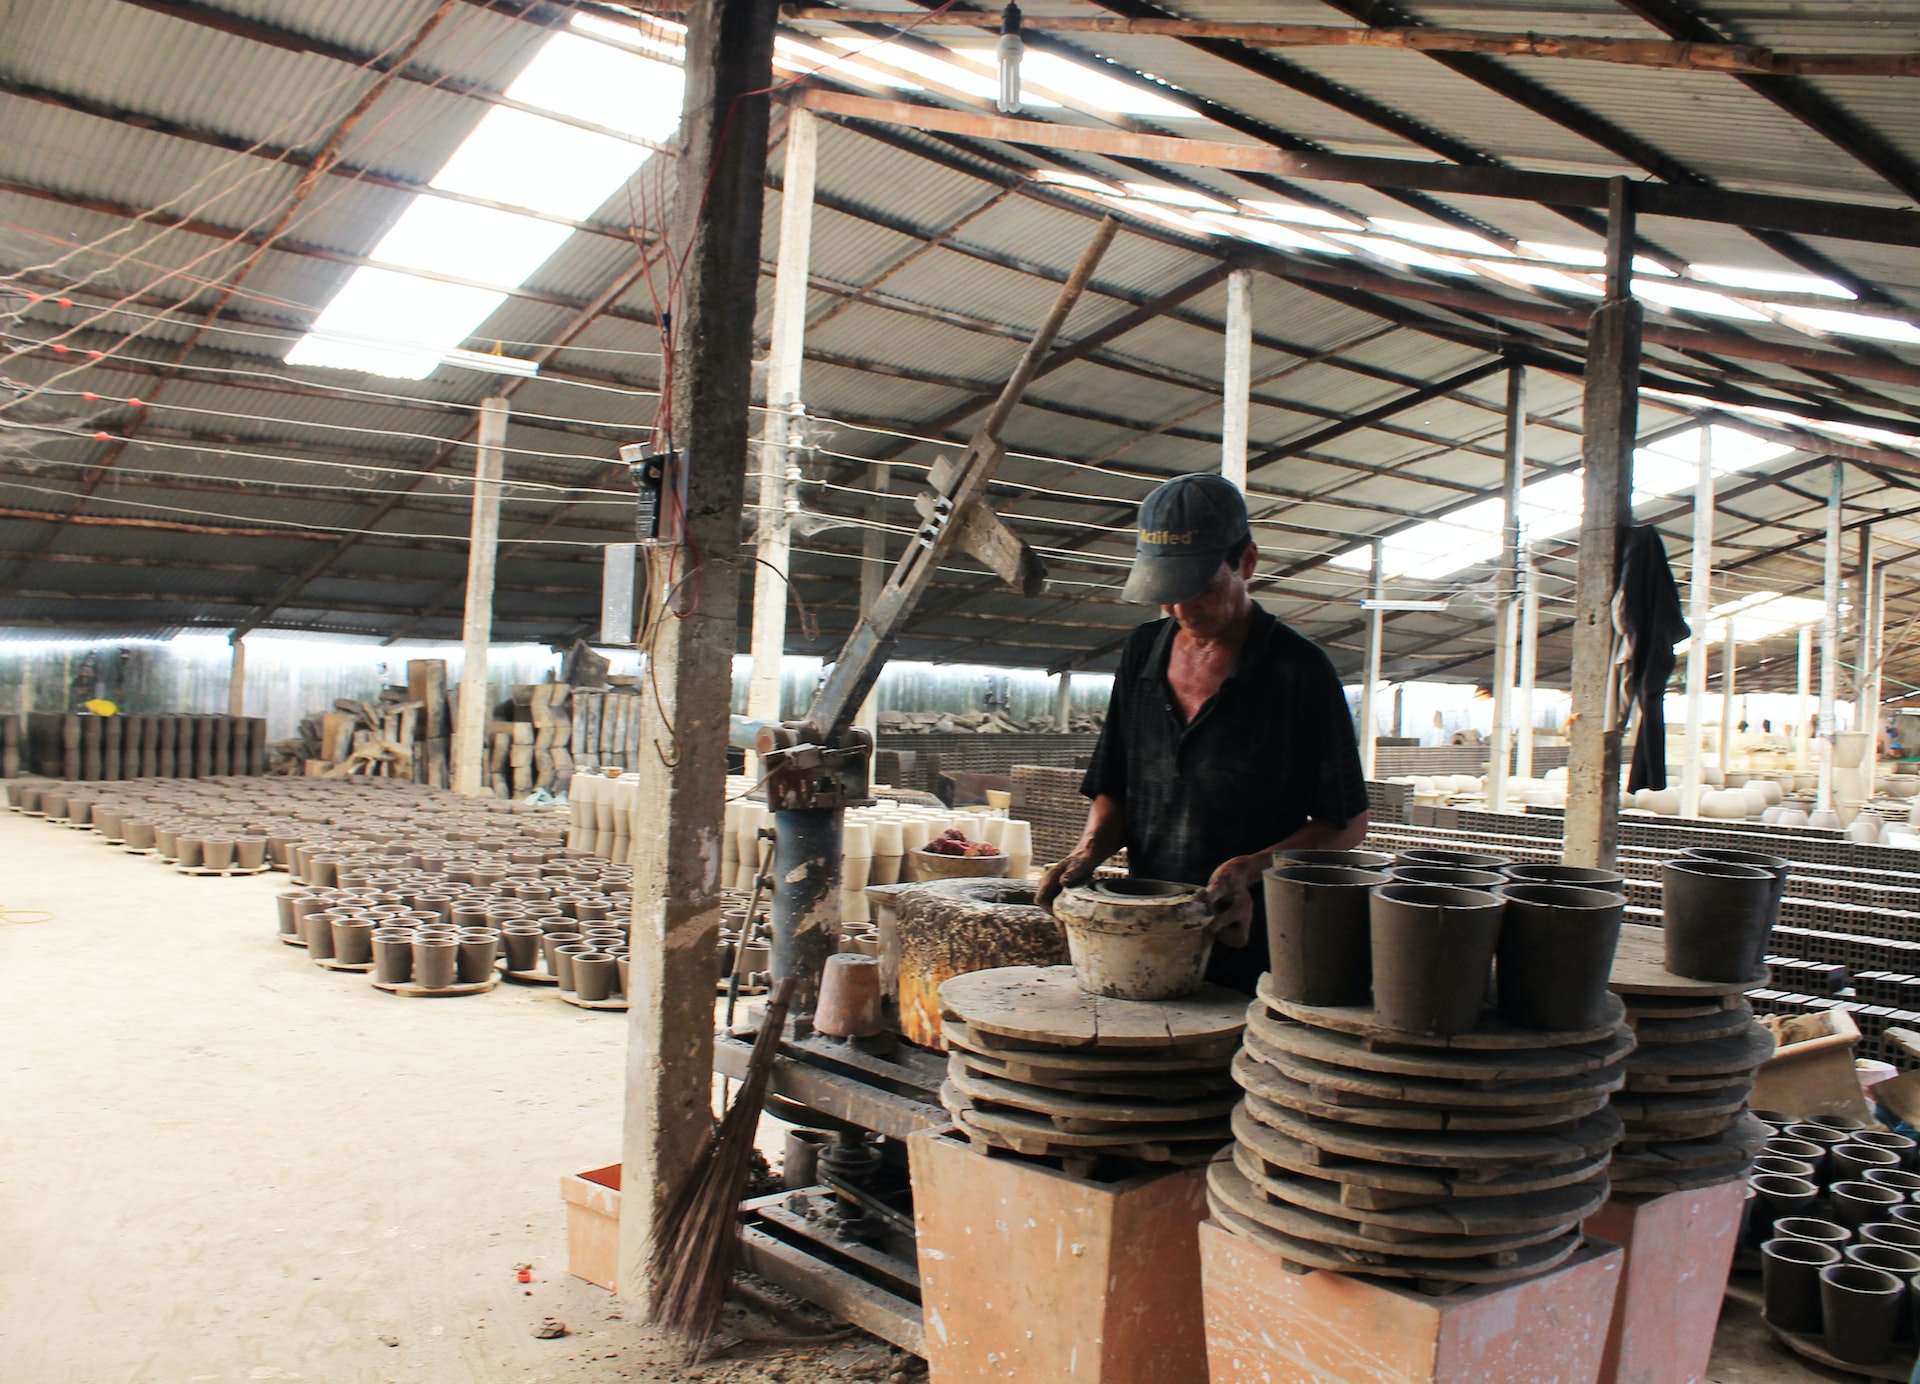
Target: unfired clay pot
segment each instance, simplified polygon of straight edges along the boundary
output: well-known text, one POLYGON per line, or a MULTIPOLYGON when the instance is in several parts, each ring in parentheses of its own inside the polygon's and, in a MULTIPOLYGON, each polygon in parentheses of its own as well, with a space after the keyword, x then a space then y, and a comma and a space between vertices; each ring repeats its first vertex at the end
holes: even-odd
POLYGON ((602 952, 586 951, 571 956, 569 963, 573 981, 573 992, 578 999, 585 1001, 603 1001, 611 998, 617 979, 617 970, 613 956, 602 952))
POLYGON ((1756 866, 1682 856, 1662 864, 1663 937, 1666 968, 1675 975, 1715 983, 1753 981, 1762 971, 1767 942, 1777 910, 1777 880, 1770 871, 1756 866))
POLYGON ((1269 984, 1279 999, 1315 1006, 1361 1006, 1370 1002, 1372 974, 1369 923, 1370 890, 1389 881, 1383 872, 1349 867, 1303 864, 1268 870, 1263 877, 1270 958, 1269 984))
POLYGON ((1608 982, 1625 912, 1621 894, 1557 884, 1513 883, 1505 889, 1506 908, 1497 943, 1498 1010, 1503 1018, 1522 1027, 1548 1031, 1589 1030, 1603 1023, 1611 1009, 1608 982))
POLYGON ((1505 904, 1489 892, 1438 885, 1394 883, 1374 889, 1369 906, 1374 1020, 1385 1028, 1403 1032, 1453 1036, 1475 1028, 1486 999, 1505 904))
POLYGON ((1133 1000, 1169 999, 1195 993, 1202 984, 1213 941, 1205 930, 1213 915, 1201 888, 1164 881, 1124 879, 1099 882, 1063 891, 1054 904, 1054 914, 1065 926, 1070 954, 1080 986, 1091 993, 1133 1000))
POLYGON ((453 984, 456 975, 459 949, 457 939, 451 934, 423 934, 416 932, 412 945, 413 983, 427 989, 441 989, 453 984))

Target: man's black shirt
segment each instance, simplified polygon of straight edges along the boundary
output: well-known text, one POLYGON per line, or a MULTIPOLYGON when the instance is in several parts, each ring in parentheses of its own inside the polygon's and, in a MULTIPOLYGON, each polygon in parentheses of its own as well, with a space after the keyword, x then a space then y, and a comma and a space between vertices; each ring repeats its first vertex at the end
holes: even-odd
MULTIPOLYGON (((1330 661, 1319 648, 1256 605, 1246 639, 1218 693, 1186 724, 1166 679, 1176 624, 1169 618, 1142 625, 1128 638, 1114 681, 1107 718, 1081 791, 1087 798, 1108 794, 1124 807, 1129 868, 1132 876, 1203 885, 1226 859, 1267 849, 1302 828, 1309 819, 1337 828, 1366 811, 1368 800, 1347 698, 1330 661)), ((1253 930, 1246 948, 1215 946, 1207 978, 1250 994, 1269 957, 1258 884, 1253 930)))

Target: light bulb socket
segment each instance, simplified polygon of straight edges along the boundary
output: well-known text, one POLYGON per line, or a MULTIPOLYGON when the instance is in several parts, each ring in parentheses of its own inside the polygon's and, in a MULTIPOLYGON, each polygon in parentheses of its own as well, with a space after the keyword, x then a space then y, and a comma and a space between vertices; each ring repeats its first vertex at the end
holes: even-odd
POLYGON ((1016 35, 1020 33, 1023 15, 1017 3, 1008 3, 1004 9, 1002 15, 1000 33, 1004 35, 1016 35))

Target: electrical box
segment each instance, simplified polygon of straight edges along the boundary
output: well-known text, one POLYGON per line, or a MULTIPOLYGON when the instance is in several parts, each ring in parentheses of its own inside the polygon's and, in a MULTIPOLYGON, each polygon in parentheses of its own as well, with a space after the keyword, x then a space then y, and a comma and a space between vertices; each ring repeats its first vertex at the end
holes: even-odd
POLYGON ((651 451, 643 444, 627 444, 620 448, 620 456, 628 465, 636 490, 635 538, 639 544, 649 546, 672 546, 684 542, 687 488, 683 453, 677 450, 651 451))

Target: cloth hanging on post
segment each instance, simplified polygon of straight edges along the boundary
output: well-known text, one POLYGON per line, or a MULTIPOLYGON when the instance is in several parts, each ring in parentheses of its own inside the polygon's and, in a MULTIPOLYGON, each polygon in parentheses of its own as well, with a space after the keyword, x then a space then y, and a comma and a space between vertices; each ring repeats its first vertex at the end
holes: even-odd
POLYGON ((1636 701, 1641 713, 1628 784, 1629 792, 1644 788, 1665 789, 1667 780, 1664 693, 1678 661, 1673 647, 1691 634, 1659 531, 1654 526, 1636 526, 1625 530, 1620 547, 1620 569, 1613 605, 1616 630, 1626 638, 1626 695, 1620 707, 1621 721, 1636 701))

